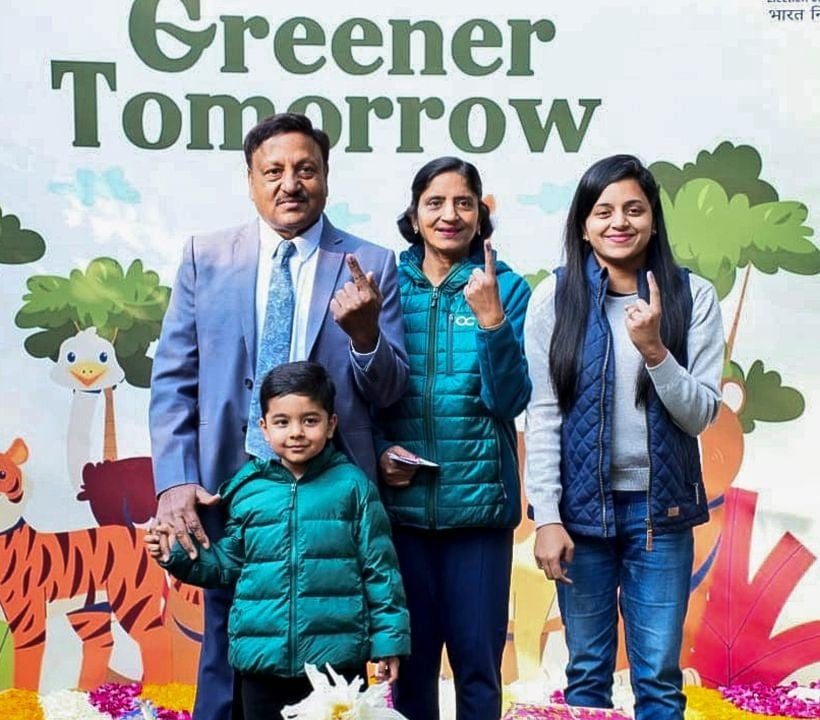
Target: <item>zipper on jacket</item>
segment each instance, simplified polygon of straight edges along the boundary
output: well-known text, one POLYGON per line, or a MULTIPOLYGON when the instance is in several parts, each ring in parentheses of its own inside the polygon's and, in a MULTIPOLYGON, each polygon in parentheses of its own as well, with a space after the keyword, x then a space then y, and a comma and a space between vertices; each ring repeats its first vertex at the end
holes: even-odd
POLYGON ((696 505, 700 506, 700 499, 699 484, 700 483, 696 482, 694 483, 695 491, 696 505))
POLYGON ((496 475, 501 488, 503 499, 505 503, 508 499, 508 495, 502 474, 502 460, 501 456, 502 440, 495 420, 493 418, 493 433, 495 438, 496 454, 495 452, 496 468, 496 475))
MULTIPOLYGON (((428 322, 428 342, 427 363, 422 413, 426 456, 432 457, 434 440, 432 430, 432 392, 435 374, 437 339, 437 309, 440 291, 440 287, 433 287, 430 303, 430 312, 428 322)), ((436 529, 437 521, 435 508, 436 504, 436 482, 434 480, 428 483, 426 496, 426 507, 428 523, 431 529, 436 529)))
POLYGON ((296 541, 298 529, 296 518, 296 494, 298 481, 294 479, 291 484, 289 526, 291 564, 290 571, 290 596, 289 649, 291 674, 295 676, 300 669, 296 665, 296 654, 297 650, 296 635, 296 574, 297 562, 296 541))
POLYGON ((448 314, 447 340, 446 351, 446 374, 451 376, 454 372, 453 363, 453 346, 454 322, 455 318, 454 313, 450 312, 448 314))

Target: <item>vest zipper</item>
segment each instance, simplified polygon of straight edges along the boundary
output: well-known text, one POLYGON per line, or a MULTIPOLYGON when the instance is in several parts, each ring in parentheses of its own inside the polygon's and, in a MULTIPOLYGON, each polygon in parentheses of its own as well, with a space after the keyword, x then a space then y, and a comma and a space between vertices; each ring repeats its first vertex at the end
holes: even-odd
POLYGON ((297 650, 296 635, 296 574, 297 562, 296 541, 297 535, 296 504, 297 482, 295 478, 291 484, 290 504, 289 508, 290 514, 289 520, 290 530, 291 569, 290 574, 290 599, 289 648, 291 673, 294 677, 300 669, 296 665, 296 654, 297 650))
POLYGON ((603 475, 603 441, 606 407, 605 409, 606 381, 609 356, 611 345, 611 331, 608 322, 604 314, 604 321, 607 326, 607 336, 604 361, 602 371, 602 378, 600 400, 600 414, 598 448, 598 474, 602 513, 602 524, 604 533, 604 537, 608 537, 606 500, 603 475))
MULTIPOLYGON (((440 291, 439 287, 433 287, 430 303, 430 312, 428 322, 428 343, 427 362, 423 408, 423 422, 426 457, 434 457, 433 448, 434 440, 432 430, 432 391, 435 375, 435 369, 437 349, 437 309, 440 291)), ((434 478, 428 481, 426 503, 427 518, 430 529, 435 529, 437 524, 436 511, 436 482, 434 478)))
POLYGON ((647 452, 649 472, 648 484, 646 494, 646 525, 647 529, 646 544, 646 551, 651 552, 653 549, 653 540, 654 534, 651 517, 651 492, 653 472, 651 445, 651 424, 649 414, 648 402, 645 410, 646 424, 647 452))

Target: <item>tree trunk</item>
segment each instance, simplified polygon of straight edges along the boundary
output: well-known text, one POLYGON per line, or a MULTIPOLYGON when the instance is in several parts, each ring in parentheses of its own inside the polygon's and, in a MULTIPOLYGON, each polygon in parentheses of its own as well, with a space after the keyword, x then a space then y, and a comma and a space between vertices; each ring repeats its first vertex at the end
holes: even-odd
POLYGON ((731 361, 741 313, 744 302, 751 270, 752 264, 748 263, 745 270, 739 299, 733 319, 729 335, 727 340, 726 353, 726 360, 731 361))
POLYGON ((118 460, 114 411, 113 387, 106 387, 103 391, 105 400, 104 415, 104 437, 103 460, 108 461, 118 460))

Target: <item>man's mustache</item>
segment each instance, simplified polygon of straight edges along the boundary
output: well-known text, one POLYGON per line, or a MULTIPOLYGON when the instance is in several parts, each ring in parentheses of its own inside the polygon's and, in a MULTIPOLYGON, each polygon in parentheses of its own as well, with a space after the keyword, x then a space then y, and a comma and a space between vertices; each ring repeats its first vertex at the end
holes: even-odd
POLYGON ((303 193, 297 193, 293 194, 280 195, 277 200, 276 204, 283 204, 283 203, 296 201, 297 202, 307 202, 308 198, 307 194, 303 193))

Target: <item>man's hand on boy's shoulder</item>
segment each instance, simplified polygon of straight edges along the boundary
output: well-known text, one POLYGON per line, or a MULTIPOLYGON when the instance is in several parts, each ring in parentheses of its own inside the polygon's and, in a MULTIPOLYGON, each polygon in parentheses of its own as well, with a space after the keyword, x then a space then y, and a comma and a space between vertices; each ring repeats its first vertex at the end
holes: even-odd
POLYGON ((394 655, 388 657, 379 659, 374 661, 376 665, 375 677, 377 682, 386 682, 392 685, 398 678, 400 659, 394 655))

